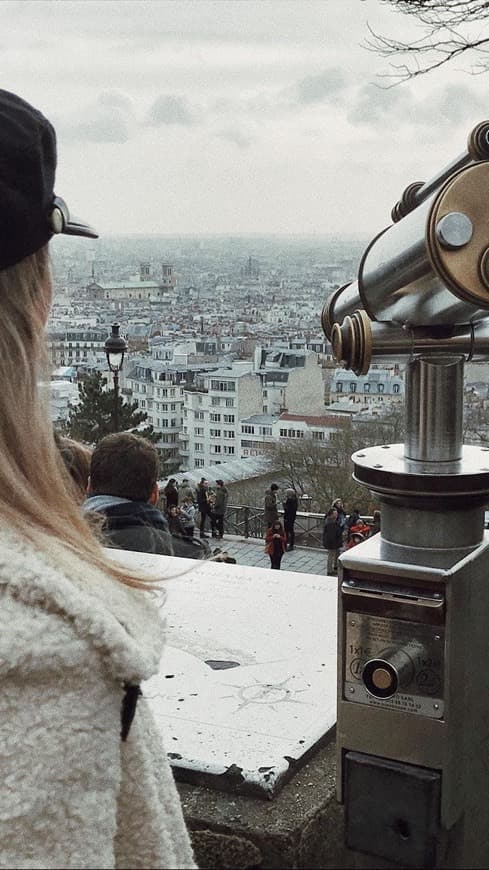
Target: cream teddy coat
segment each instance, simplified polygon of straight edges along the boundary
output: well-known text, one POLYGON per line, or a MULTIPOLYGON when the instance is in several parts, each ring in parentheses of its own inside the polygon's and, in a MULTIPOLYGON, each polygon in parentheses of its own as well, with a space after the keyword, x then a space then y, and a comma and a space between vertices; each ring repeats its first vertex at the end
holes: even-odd
POLYGON ((49 552, 40 552, 16 534, 0 531, 0 868, 195 868, 195 864, 170 766, 145 701, 140 699, 127 741, 120 742, 121 708, 125 683, 138 684, 157 671, 162 648, 162 625, 151 593, 135 591, 93 569, 57 542, 50 542, 49 552))

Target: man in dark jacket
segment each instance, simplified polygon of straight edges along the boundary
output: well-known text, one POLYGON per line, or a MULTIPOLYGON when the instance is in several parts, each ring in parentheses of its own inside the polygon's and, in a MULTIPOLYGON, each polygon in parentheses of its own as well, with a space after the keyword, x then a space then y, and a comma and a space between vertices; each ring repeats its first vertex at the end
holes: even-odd
POLYGON ((283 502, 284 520, 284 527, 287 541, 286 542, 288 550, 294 550, 295 534, 294 527, 298 505, 298 501, 296 493, 294 489, 290 488, 285 491, 285 501, 283 502))
POLYGON ((216 480, 216 489, 214 495, 214 502, 211 514, 211 522, 212 536, 222 539, 224 534, 224 519, 228 496, 228 491, 222 480, 216 480))
POLYGON ((323 532, 323 546, 328 550, 327 569, 327 575, 335 575, 337 572, 337 562, 339 554, 343 541, 343 533, 341 528, 338 524, 338 512, 335 507, 331 507, 327 512, 323 532))
POLYGON ((211 516, 211 506, 209 500, 209 484, 206 478, 202 477, 197 487, 197 491, 196 495, 198 508, 200 516, 200 524, 199 528, 200 534, 200 538, 205 538, 209 537, 205 531, 207 518, 211 516))
POLYGON ((100 513, 104 518, 102 533, 110 547, 163 555, 176 555, 193 558, 201 558, 204 554, 199 547, 184 546, 177 538, 172 539, 166 518, 155 506, 158 500, 158 455, 153 445, 142 437, 129 433, 115 433, 102 439, 93 451, 91 461, 88 491, 89 495, 83 506, 84 513, 100 513))

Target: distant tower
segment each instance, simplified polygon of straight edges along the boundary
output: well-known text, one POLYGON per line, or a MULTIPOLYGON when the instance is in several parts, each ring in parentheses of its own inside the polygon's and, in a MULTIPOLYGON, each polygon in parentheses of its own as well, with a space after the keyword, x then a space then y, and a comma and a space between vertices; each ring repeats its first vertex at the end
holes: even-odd
POLYGON ((175 279, 172 273, 172 266, 166 263, 162 263, 161 268, 161 281, 160 286, 164 289, 168 290, 172 290, 175 285, 175 279))
POLYGON ((150 280, 150 263, 146 262, 144 262, 140 264, 140 280, 143 281, 150 280))

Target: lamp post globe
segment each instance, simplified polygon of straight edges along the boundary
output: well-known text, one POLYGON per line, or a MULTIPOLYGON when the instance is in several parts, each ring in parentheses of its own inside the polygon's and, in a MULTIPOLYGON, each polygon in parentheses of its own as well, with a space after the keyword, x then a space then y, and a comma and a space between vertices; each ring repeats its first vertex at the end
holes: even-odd
POLYGON ((114 391, 113 430, 116 433, 119 428, 119 372, 122 370, 125 354, 128 348, 126 341, 120 334, 120 325, 115 322, 112 326, 111 335, 106 339, 104 347, 105 352, 109 369, 113 373, 114 391))

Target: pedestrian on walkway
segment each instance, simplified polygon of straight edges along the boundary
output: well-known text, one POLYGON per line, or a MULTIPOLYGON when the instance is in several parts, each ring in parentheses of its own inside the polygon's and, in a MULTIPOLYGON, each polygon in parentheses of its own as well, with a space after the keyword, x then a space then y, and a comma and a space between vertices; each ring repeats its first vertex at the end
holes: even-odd
POLYGON ((265 549, 270 557, 272 569, 280 569, 281 565, 281 562, 286 545, 286 537, 284 529, 280 520, 276 520, 266 531, 265 540, 266 544, 265 549))
POLYGON ((205 530, 208 517, 210 520, 211 507, 209 499, 209 484, 206 478, 202 477, 197 488, 197 502, 200 518, 200 523, 199 530, 201 539, 209 537, 205 530))
POLYGON ((343 532, 341 527, 338 523, 338 512, 335 507, 331 507, 327 512, 323 530, 323 545, 328 552, 327 565, 327 575, 335 575, 337 572, 337 566, 338 558, 343 542, 343 532))
POLYGON ((369 538, 381 531, 381 514, 380 510, 376 509, 373 513, 373 522, 369 532, 369 538))
POLYGON ((217 538, 222 539, 224 534, 224 520, 228 497, 228 490, 224 485, 223 480, 219 479, 216 482, 216 488, 214 495, 213 504, 211 514, 211 522, 212 536, 217 538))
POLYGON ((296 493, 294 489, 290 488, 285 491, 285 501, 283 502, 284 520, 284 527, 286 535, 286 545, 288 550, 290 551, 294 549, 295 537, 295 529, 294 529, 298 505, 298 501, 296 493))
POLYGON ((277 491, 280 489, 276 483, 272 483, 269 489, 265 492, 264 503, 264 523, 266 529, 272 526, 272 525, 279 517, 277 503, 277 491))
POLYGON ((71 217, 65 201, 55 195, 56 135, 51 123, 36 109, 14 94, 0 89, 0 416, 0 655, 2 682, 0 697, 1 746, 0 861, 1 868, 179 868, 196 868, 170 763, 145 698, 140 698, 140 684, 158 672, 165 632, 151 592, 159 582, 111 559, 93 533, 70 489, 55 441, 45 389, 50 369, 46 333, 53 289, 48 243, 55 234, 98 237, 88 225, 71 217))
POLYGON ((177 507, 179 498, 178 490, 175 478, 171 478, 168 482, 163 491, 165 498, 165 510, 168 515, 172 507, 177 507))

